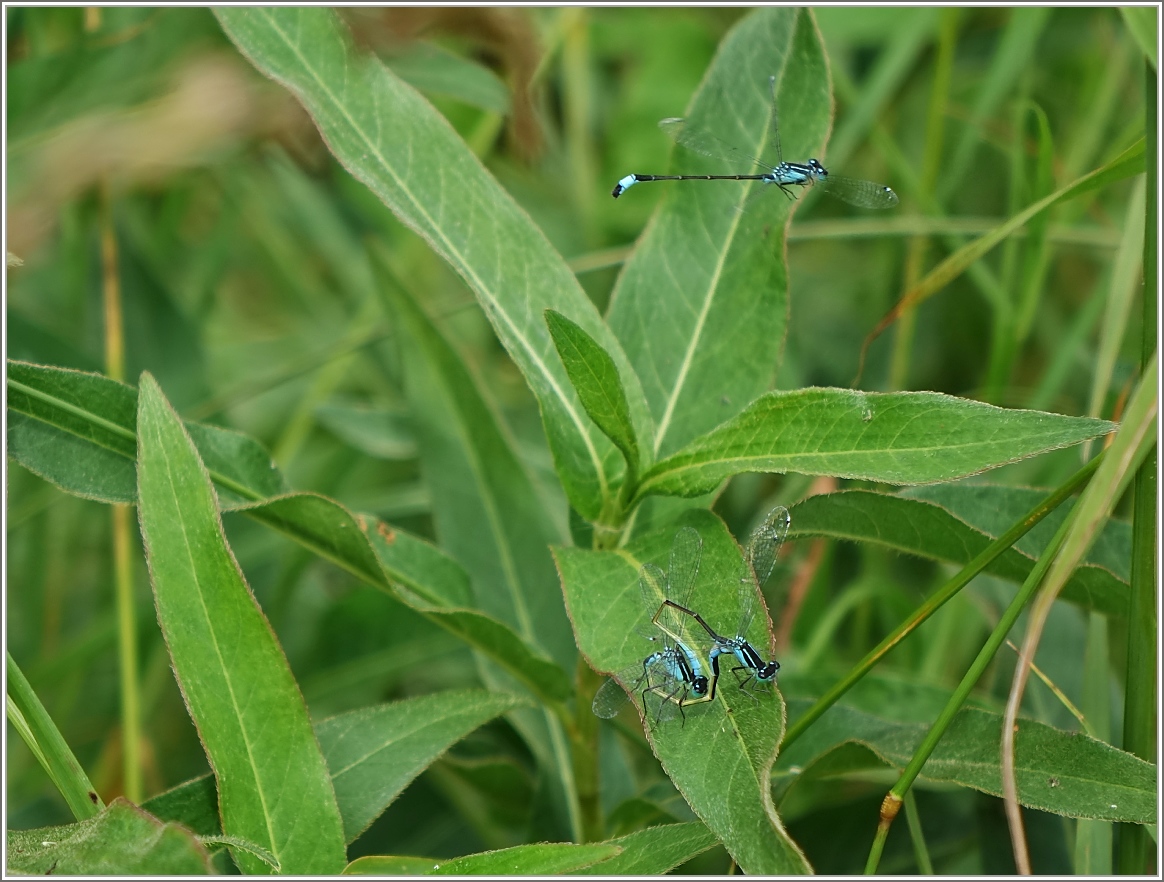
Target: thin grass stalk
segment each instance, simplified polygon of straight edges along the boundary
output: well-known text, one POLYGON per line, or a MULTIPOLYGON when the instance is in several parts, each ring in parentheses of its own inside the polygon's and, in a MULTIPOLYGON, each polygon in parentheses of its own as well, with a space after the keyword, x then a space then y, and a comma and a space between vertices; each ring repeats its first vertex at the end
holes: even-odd
MULTIPOLYGON (((134 602, 134 585, 131 546, 131 527, 130 506, 115 503, 111 508, 111 534, 118 627, 118 651, 121 706, 123 791, 130 802, 139 803, 144 799, 141 747, 142 743, 140 685, 138 674, 137 630, 134 602)), ((118 252, 112 209, 112 195, 109 181, 104 180, 100 192, 100 217, 106 374, 113 380, 125 381, 125 352, 118 252)))
POLYGON ((901 807, 904 797, 979 679, 993 660, 1022 611, 1030 600, 1056 556, 1074 518, 1069 516, 1059 528, 995 628, 917 749, 897 782, 887 794, 882 803, 878 826, 865 869, 866 875, 876 872, 889 830, 901 807))
POLYGON ((1022 821, 1015 775, 1015 734, 1020 706, 1035 654, 1050 610, 1062 587, 1082 561, 1138 467, 1154 444, 1158 400, 1155 381, 1156 362, 1154 357, 1149 363, 1141 382, 1129 405, 1124 421, 1103 462, 1063 526, 1069 526, 1061 552, 1056 554, 1031 613, 1004 715, 1001 750, 1003 798, 1018 871, 1030 875, 1031 868, 1022 821))
POLYGON ((6 654, 7 690, 7 715, 10 722, 25 741, 65 800, 77 820, 84 820, 99 814, 103 804, 85 772, 11 654, 6 654))
MULTIPOLYGON (((1131 590, 1128 624, 1123 748, 1149 761, 1155 761, 1157 748, 1157 628, 1156 518, 1158 450, 1153 449, 1139 469, 1134 483, 1131 590)), ((1158 277, 1158 165, 1159 157, 1157 105, 1158 97, 1157 73, 1150 62, 1145 59, 1146 153, 1146 189, 1143 279, 1142 364, 1147 365, 1156 353, 1158 277)), ((1124 824, 1120 829, 1118 872, 1125 874, 1155 873, 1157 869, 1150 863, 1157 847, 1143 826, 1124 824)))
POLYGON ((916 614, 896 629, 871 651, 840 681, 830 689, 801 717, 787 730, 781 745, 782 752, 805 732, 815 721, 910 633, 918 627, 997 557, 1010 547, 1087 481, 1098 466, 1103 456, 1102 452, 1042 501, 972 560, 925 603, 916 614))

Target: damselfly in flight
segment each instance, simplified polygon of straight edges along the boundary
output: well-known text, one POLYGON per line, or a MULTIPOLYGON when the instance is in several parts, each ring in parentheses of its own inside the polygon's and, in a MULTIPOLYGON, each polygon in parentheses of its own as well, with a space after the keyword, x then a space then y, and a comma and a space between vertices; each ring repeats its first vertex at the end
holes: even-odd
POLYGON ((683 147, 712 158, 739 165, 767 169, 761 174, 681 175, 629 175, 620 180, 611 193, 615 199, 636 183, 656 181, 711 180, 758 181, 775 185, 789 198, 794 198, 790 186, 818 186, 842 201, 860 208, 885 209, 898 205, 898 197, 891 188, 873 182, 842 177, 831 173, 814 157, 805 163, 785 162, 782 156, 776 111, 775 76, 770 77, 772 132, 777 160, 776 165, 770 165, 725 142, 710 132, 683 118, 666 118, 658 124, 670 138, 683 147))
POLYGON ((644 715, 649 718, 648 695, 655 695, 661 700, 655 716, 655 724, 674 718, 677 712, 685 720, 684 707, 711 701, 715 693, 715 679, 709 683, 698 655, 694 650, 686 615, 680 612, 690 595, 698 569, 702 540, 693 528, 684 528, 677 534, 673 543, 669 571, 666 575, 654 564, 645 564, 640 568, 639 582, 642 599, 657 628, 635 629, 646 639, 663 647, 639 663, 629 666, 604 683, 596 693, 592 708, 596 715, 605 719, 614 718, 628 699, 618 681, 626 683, 633 692, 641 692, 644 715), (681 604, 667 605, 672 599, 682 600, 681 604))
POLYGON ((780 666, 778 661, 765 661, 758 651, 749 643, 746 636, 754 616, 757 591, 770 575, 790 525, 790 515, 786 508, 779 506, 770 512, 763 523, 753 531, 745 551, 743 564, 737 586, 739 615, 735 636, 730 638, 722 636, 712 629, 700 614, 671 599, 666 600, 666 605, 698 622, 711 638, 714 644, 709 654, 713 678, 718 680, 720 656, 734 656, 740 665, 732 669, 738 680, 738 671, 745 670, 749 673, 740 683, 741 689, 750 694, 745 687, 753 679, 761 683, 773 682, 780 666))

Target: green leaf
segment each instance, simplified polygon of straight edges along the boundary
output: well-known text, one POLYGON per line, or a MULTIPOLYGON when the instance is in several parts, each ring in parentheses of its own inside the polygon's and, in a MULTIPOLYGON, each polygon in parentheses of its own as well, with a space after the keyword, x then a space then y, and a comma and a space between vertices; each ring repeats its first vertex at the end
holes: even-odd
POLYGON ((477 607, 513 627, 529 645, 540 646, 566 670, 572 669, 576 653, 571 632, 557 591, 548 545, 555 539, 550 518, 504 427, 458 354, 410 297, 389 283, 383 289, 400 326, 406 391, 416 421, 424 476, 432 494, 435 524, 440 543, 463 565, 472 578, 477 607))
MULTIPOLYGON (((520 696, 474 690, 444 692, 356 710, 313 724, 329 769, 344 824, 346 843, 352 843, 416 777, 451 746, 473 730, 497 716, 529 703, 520 696)), ((165 820, 176 821, 204 836, 218 834, 217 793, 213 776, 206 775, 184 783, 149 800, 143 807, 165 820)))
MULTIPOLYGON (((624 268, 612 297, 609 320, 642 384, 657 430, 652 455, 666 455, 727 419, 770 386, 785 337, 788 311, 787 271, 783 240, 794 205, 776 191, 762 194, 744 212, 738 211, 759 182, 720 182, 646 185, 669 190, 624 268)), ((811 12, 790 7, 757 9, 737 23, 724 39, 686 116, 747 154, 757 156, 772 143, 770 76, 775 76, 783 157, 797 162, 821 155, 832 120, 828 68, 811 12)), ((643 173, 745 174, 752 171, 746 159, 736 168, 728 168, 691 151, 677 148, 672 169, 627 169, 643 173)), ((621 201, 640 198, 640 191, 632 189, 621 201)))
POLYGON ((629 468, 628 474, 637 474, 640 467, 640 448, 631 419, 626 396, 614 361, 583 329, 554 310, 546 310, 545 318, 555 345, 573 385, 590 417, 622 452, 629 468))
MULTIPOLYGON (((967 498, 967 491, 978 490, 975 501, 983 512, 1004 510, 1003 501, 1019 504, 1011 520, 991 516, 1001 529, 983 532, 936 500, 932 502, 861 490, 847 491, 810 497, 792 508, 791 536, 823 536, 873 544, 885 548, 960 565, 967 563, 1046 495, 1033 490, 1022 493, 1021 500, 1029 502, 1024 509, 1011 488, 980 485, 939 485, 941 490, 955 490, 952 495, 967 498)), ((1088 565, 1074 571, 1063 598, 1077 604, 1109 614, 1126 614, 1129 586, 1103 567, 1088 565)), ((987 567, 987 572, 1010 581, 1023 583, 1048 538, 1044 528, 1042 545, 1024 538, 1017 549, 1006 550, 987 567)), ((1063 505, 1049 529, 1054 530, 1070 508, 1063 505)))
MULTIPOLYGON (((619 345, 564 262, 525 213, 492 178, 444 118, 424 98, 373 57, 354 51, 348 34, 331 11, 320 8, 221 8, 215 12, 228 35, 260 71, 286 86, 305 105, 337 159, 458 272, 481 303, 496 332, 537 396, 554 461, 572 504, 590 519, 597 517, 622 464, 618 452, 588 420, 555 353, 540 312, 550 306, 584 327, 615 360, 626 383, 635 378, 619 345)), ((641 392, 632 387, 630 404, 640 437, 648 437, 648 419, 641 392)))
POLYGON ((350 875, 384 875, 405 873, 423 875, 478 875, 491 876, 514 875, 556 875, 570 872, 605 860, 618 854, 617 846, 603 844, 540 843, 514 847, 455 858, 451 860, 370 856, 354 860, 343 872, 350 875))
MULTIPOLYGON (((284 493, 285 481, 258 443, 247 436, 207 426, 186 423, 207 462, 217 463, 218 500, 223 509, 239 510, 283 533, 301 545, 378 588, 386 590, 494 659, 547 701, 563 701, 573 690, 563 670, 524 642, 507 626, 469 607, 473 602, 467 575, 459 565, 434 546, 371 517, 357 516, 328 498, 308 493, 289 494, 257 502, 262 496, 284 493), (402 597, 399 584, 412 592, 402 597)), ((137 502, 134 474, 137 390, 98 375, 9 361, 9 452, 19 461, 70 493, 107 502, 137 502), (18 415, 36 415, 16 428, 18 415)))
POLYGON ((235 836, 220 835, 200 836, 199 841, 205 846, 212 848, 216 850, 225 847, 234 849, 236 853, 241 850, 256 858, 269 867, 272 872, 279 873, 280 869, 279 863, 273 854, 252 842, 235 836))
MULTIPOLYGON (((903 489, 898 496, 927 501, 942 506, 960 520, 992 537, 1000 535, 1046 497, 1048 491, 1025 487, 960 482, 953 484, 920 486, 903 489)), ((1132 540, 1131 524, 1110 518, 1087 557, 1087 563, 1108 572, 1121 583, 1128 583, 1132 540)), ((1037 558, 1070 512, 1073 502, 1052 512, 1018 541, 1015 547, 1028 557, 1037 558)))
POLYGON ((439 693, 345 713, 318 723, 315 730, 328 764, 344 823, 346 842, 354 841, 406 786, 453 744, 494 717, 531 702, 516 695, 472 690, 439 693))
MULTIPOLYGON (((1030 720, 1020 720, 1016 746, 1016 772, 1020 802, 1025 806, 1070 817, 1144 823, 1156 823, 1157 767, 1080 732, 1067 732, 1030 720)), ((926 724, 892 722, 838 703, 824 714, 812 728, 779 757, 780 768, 803 767, 841 744, 854 743, 867 747, 885 762, 900 770, 907 764, 930 726, 926 724)), ((1000 739, 1003 716, 985 710, 970 708, 960 710, 934 753, 924 766, 923 778, 954 783, 997 796, 1001 795, 1000 739)), ((793 712, 804 712, 812 702, 798 700, 791 703, 793 712)))
POLYGON ((622 847, 622 853, 610 859, 574 872, 579 875, 628 876, 640 876, 664 874, 717 844, 716 837, 701 823, 682 823, 650 827, 624 836, 609 840, 607 844, 622 847))
MULTIPOLYGON (((8 453, 21 464, 67 492, 86 498, 112 503, 137 503, 135 463, 138 390, 100 375, 9 360, 8 365, 8 453)), ((213 477, 222 507, 229 510, 252 499, 286 492, 286 483, 261 445, 249 436, 212 426, 187 422, 186 427, 213 477)))
POLYGON ((119 796, 98 815, 71 825, 7 832, 7 873, 23 875, 102 876, 124 877, 134 875, 157 876, 207 875, 214 873, 207 852, 190 831, 176 824, 163 823, 119 796))
MULTIPOLYGON (((650 184, 669 190, 621 275, 611 300, 610 324, 640 378, 657 427, 652 454, 666 455, 736 413, 771 384, 786 332, 788 316, 788 273, 783 239, 795 204, 773 189, 738 211, 760 183, 714 182, 681 184, 650 184)), ((832 119, 828 68, 811 13, 790 6, 754 10, 726 35, 686 116, 749 155, 759 156, 772 139, 772 92, 767 78, 776 77, 783 156, 798 162, 821 155, 832 119)), ((658 173, 749 173, 747 159, 736 169, 681 148, 675 150, 674 170, 628 170, 658 173)), ((634 189, 622 199, 640 198, 634 189)))
MULTIPOLYGON (((784 728, 784 702, 778 690, 761 694, 756 702, 742 695, 729 676, 722 679, 713 702, 688 707, 683 721, 650 722, 646 736, 667 773, 695 813, 722 842, 744 872, 751 874, 784 874, 810 871, 803 854, 785 831, 770 799, 770 772, 784 728)), ((554 550, 580 649, 596 671, 619 672, 647 656, 654 648, 633 630, 648 623, 651 613, 644 608, 637 579, 641 564, 651 561, 666 568, 676 523, 654 530, 618 552, 600 552, 563 547, 554 550)), ((738 620, 736 587, 742 561, 740 549, 719 519, 703 509, 686 512, 681 522, 697 528, 704 540, 699 583, 730 586, 730 590, 708 591, 701 600, 700 611, 712 625, 738 620)), ((757 647, 769 647, 772 637, 766 614, 758 614, 749 638, 757 647)), ((643 714, 636 695, 635 707, 643 714)))
POLYGON ((210 836, 222 833, 218 811, 218 798, 214 775, 209 773, 180 784, 145 801, 142 808, 161 820, 177 822, 200 836, 210 836))
MULTIPOLYGON (((225 540, 211 483, 191 441, 150 374, 142 374, 138 419, 138 457, 139 515, 159 620, 177 680, 218 781, 224 834, 241 837, 273 852, 285 874, 337 873, 345 864, 341 819, 323 757, 311 728, 307 710, 281 648, 243 578, 225 540)), ((242 851, 233 852, 243 871, 265 873, 267 865, 242 851)))
POLYGON ((298 493, 251 505, 243 512, 283 533, 305 547, 374 586, 385 590, 441 627, 485 653, 494 664, 512 674, 545 702, 562 702, 572 693, 572 685, 563 670, 536 648, 528 644, 509 627, 476 609, 459 608, 472 602, 467 574, 458 564, 433 545, 367 515, 354 515, 334 500, 312 494, 298 493))
MULTIPOLYGON (((389 280, 382 288, 398 321, 407 395, 417 426, 423 473, 432 495, 434 519, 439 542, 462 564, 471 577, 477 608, 510 626, 527 646, 543 649, 564 672, 574 669, 577 652, 555 579, 548 547, 553 538, 550 516, 503 425, 459 355, 407 293, 389 280)), ((560 837, 581 835, 580 817, 573 791, 573 769, 560 719, 544 707, 539 711, 518 711, 510 717, 552 783, 556 825, 549 830, 560 837)), ((489 687, 507 692, 518 687, 512 678, 513 659, 503 667, 478 659, 478 673, 489 687)))
POLYGON ((811 388, 790 392, 772 392, 756 400, 744 412, 648 470, 638 493, 695 496, 712 490, 727 477, 746 472, 786 472, 854 478, 897 484, 912 484, 952 480, 1108 433, 1115 425, 1105 421, 1023 410, 1010 410, 934 392, 872 393, 841 389, 811 388))
POLYGON ((407 856, 387 856, 377 855, 358 858, 347 865, 343 875, 374 875, 387 877, 392 876, 417 876, 424 875, 439 867, 441 859, 407 856))

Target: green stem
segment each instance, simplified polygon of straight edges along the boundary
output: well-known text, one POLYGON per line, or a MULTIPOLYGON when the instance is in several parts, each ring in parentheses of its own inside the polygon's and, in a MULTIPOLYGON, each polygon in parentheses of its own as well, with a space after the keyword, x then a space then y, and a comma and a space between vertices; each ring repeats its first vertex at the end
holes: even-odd
MULTIPOLYGON (((1134 481, 1131 592, 1128 618, 1125 709, 1124 718, 1124 749, 1153 762, 1156 754, 1157 639, 1155 561, 1157 474, 1158 451, 1153 449, 1140 467, 1134 481)), ((1146 365, 1156 350, 1158 259, 1157 249, 1158 219, 1156 212, 1158 136, 1157 131, 1157 72, 1145 60, 1146 150, 1146 187, 1143 272, 1143 304, 1141 365, 1146 365)), ((1139 825, 1122 824, 1117 869, 1122 874, 1152 874, 1155 870, 1151 861, 1156 849, 1145 828, 1139 825)))
POLYGON ((124 504, 116 504, 111 507, 111 518, 118 633, 123 751, 123 786, 125 797, 135 804, 140 804, 144 798, 141 748, 143 737, 141 729, 141 697, 137 637, 138 631, 135 612, 130 507, 124 504))
POLYGON ((781 745, 782 752, 807 730, 819 717, 864 676, 885 656, 996 558, 1009 548, 1088 480, 1103 458, 1102 453, 1089 462, 966 565, 958 574, 923 604, 914 616, 896 629, 858 663, 846 676, 827 692, 801 717, 788 729, 781 745))
MULTIPOLYGON (((137 647, 137 629, 133 593, 129 507, 119 503, 111 508, 111 535, 118 628, 119 669, 121 708, 123 787, 125 796, 136 804, 143 800, 141 749, 142 740, 137 647)), ((123 382, 125 378, 125 352, 117 240, 113 216, 113 199, 109 181, 105 178, 100 189, 100 226, 102 259, 106 374, 112 379, 123 382)))
POLYGON ((77 821, 96 816, 104 806, 84 771, 11 654, 7 654, 7 707, 8 719, 25 741, 65 800, 77 821))
POLYGON ((972 689, 995 656, 1021 613, 1033 596, 1055 558, 1074 519, 1069 517, 1064 520, 968 670, 919 746, 899 779, 883 801, 878 827, 865 872, 869 874, 875 873, 889 829, 901 806, 903 798, 944 735, 972 689))
POLYGON ((914 794, 912 790, 905 794, 906 819, 920 875, 930 876, 934 875, 934 869, 928 853, 914 794))

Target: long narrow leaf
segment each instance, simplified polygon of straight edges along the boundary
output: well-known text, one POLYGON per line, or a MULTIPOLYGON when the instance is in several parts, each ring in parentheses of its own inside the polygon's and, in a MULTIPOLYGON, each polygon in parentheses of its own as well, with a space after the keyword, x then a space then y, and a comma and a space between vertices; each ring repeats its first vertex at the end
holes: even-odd
MULTIPOLYGON (((759 183, 721 182, 641 185, 671 188, 620 277, 610 305, 609 319, 642 383, 656 426, 655 453, 666 455, 734 414, 771 384, 788 324, 787 271, 783 240, 794 204, 775 188, 739 212, 759 183)), ((759 8, 742 19, 722 41, 714 61, 685 115, 746 155, 730 169, 681 148, 675 150, 675 173, 754 174, 747 157, 773 149, 770 77, 776 76, 781 146, 786 159, 802 162, 821 153, 830 124, 829 76, 812 13, 788 7, 759 8)), ((630 172, 668 173, 667 169, 626 169, 630 172)), ((622 200, 640 198, 633 189, 622 200)))
MULTIPOLYGON (((402 330, 406 392, 416 421, 425 478, 432 494, 436 529, 441 542, 471 576, 476 606, 511 627, 527 645, 539 647, 566 671, 574 666, 577 652, 555 580, 549 545, 554 538, 547 512, 506 430, 460 356, 413 300, 401 288, 389 283, 383 289, 402 330)), ((561 836, 580 835, 580 820, 572 790, 572 765, 559 719, 548 714, 520 710, 511 716, 555 785, 561 836)), ((477 666, 482 679, 495 689, 513 688, 503 668, 483 661, 477 666)))
MULTIPOLYGON (((135 503, 137 498, 135 422, 138 404, 138 390, 98 374, 8 360, 8 453, 23 465, 71 494, 110 503, 135 503)), ((250 500, 286 492, 286 483, 261 445, 248 436, 207 424, 184 423, 214 480, 223 508, 230 508, 250 500)))
MULTIPOLYGON (((957 512, 937 503, 859 490, 810 497, 792 508, 791 536, 824 536, 874 544, 880 547, 959 565, 966 564, 978 554, 1000 533, 983 532, 962 519, 957 512)), ((1126 614, 1129 585, 1101 566, 1089 565, 1078 568, 1064 589, 1064 599, 1088 608, 1110 614, 1126 614)), ((1020 583, 1027 577, 1038 552, 1031 556, 1013 548, 996 558, 986 571, 1001 578, 1020 583)), ((990 488, 1000 497, 1008 497, 1010 488, 990 488)), ((1046 525, 1053 529, 1063 518, 1061 514, 1046 525)), ((990 495, 985 493, 980 500, 982 505, 989 505, 990 495)), ((1017 515, 1024 513, 1036 500, 1032 500, 1017 515)))
MULTIPOLYGON (((138 417, 139 513, 158 615, 175 674, 218 781, 224 833, 251 841, 274 854, 283 872, 310 874, 339 872, 345 863, 341 819, 323 757, 310 725, 307 710, 279 644, 243 578, 225 540, 211 482, 188 436, 151 376, 143 374, 138 417)), ((242 850, 234 850, 236 860, 246 872, 267 872, 264 863, 242 850)))
MULTIPOLYGON (((463 278, 476 295, 499 336, 538 398, 550 446, 572 504, 587 517, 596 518, 622 463, 617 451, 587 418, 555 353, 541 315, 550 306, 579 324, 612 354, 628 381, 634 376, 617 342, 565 264, 538 229, 489 174, 444 118, 419 94, 372 56, 358 53, 334 13, 322 8, 220 8, 215 11, 228 35, 261 71, 287 87, 307 108, 337 159, 434 248, 463 278)), ((638 388, 631 388, 630 404, 642 437, 649 436, 647 412, 638 388)))
MULTIPOLYGON (((1078 732, 1067 732, 1030 720, 1019 721, 1020 796, 1023 805, 1067 816, 1151 823, 1156 819, 1156 767, 1130 754, 1078 732)), ((827 711, 802 738, 783 752, 778 763, 780 769, 804 768, 843 745, 858 744, 869 748, 883 761, 898 769, 906 766, 929 727, 923 723, 891 721, 839 704, 827 711)), ((1002 726, 1002 715, 970 707, 960 711, 922 770, 924 779, 954 783, 997 796, 1002 794, 1001 764, 998 741, 1002 726)), ((809 701, 792 702, 794 717, 808 708, 809 701)))
POLYGON ((772 392, 760 398, 739 415, 653 467, 644 477, 638 493, 692 496, 711 491, 725 478, 744 472, 794 472, 907 484, 952 480, 1105 434, 1114 428, 1109 422, 1031 411, 1009 410, 937 393, 866 393, 849 390, 809 388, 793 392, 772 392))
POLYGON ((589 416, 622 452, 628 465, 628 481, 632 473, 637 473, 640 465, 640 444, 635 432, 621 378, 613 359, 580 327, 554 310, 546 310, 546 321, 562 362, 589 416))
MULTIPOLYGON (((357 516, 329 498, 307 493, 285 494, 286 482, 259 443, 247 436, 203 424, 185 423, 215 481, 222 510, 239 510, 290 537, 293 541, 374 586, 390 592, 495 660, 545 701, 563 701, 572 689, 565 672, 500 622, 475 610, 466 574, 459 564, 430 544, 370 517, 357 516)), ((97 374, 9 361, 9 452, 21 463, 43 474, 67 492, 108 502, 137 502, 133 472, 136 453, 135 427, 138 391, 97 374)))

